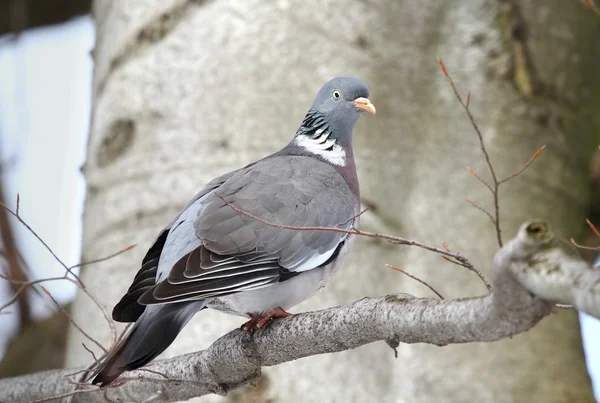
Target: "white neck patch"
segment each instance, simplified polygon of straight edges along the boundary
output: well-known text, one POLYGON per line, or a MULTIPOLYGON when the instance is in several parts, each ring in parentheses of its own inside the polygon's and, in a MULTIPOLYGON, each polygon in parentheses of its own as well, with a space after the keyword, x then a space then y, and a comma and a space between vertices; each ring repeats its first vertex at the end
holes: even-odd
POLYGON ((317 137, 313 138, 305 135, 298 135, 294 141, 296 145, 305 149, 315 154, 320 156, 329 162, 335 165, 342 166, 346 166, 346 153, 340 145, 336 143, 335 139, 329 138, 330 132, 320 129, 315 133, 317 137))

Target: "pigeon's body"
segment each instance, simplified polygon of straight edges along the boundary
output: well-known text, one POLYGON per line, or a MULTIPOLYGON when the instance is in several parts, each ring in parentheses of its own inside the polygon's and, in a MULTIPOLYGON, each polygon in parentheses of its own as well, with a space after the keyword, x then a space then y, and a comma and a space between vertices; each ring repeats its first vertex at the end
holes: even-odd
POLYGON ((236 171, 224 175, 208 183, 163 231, 148 252, 129 290, 112 312, 115 320, 135 323, 130 332, 113 350, 97 371, 93 383, 108 384, 123 372, 145 365, 168 347, 182 328, 196 312, 208 307, 233 314, 248 317, 260 325, 268 318, 287 315, 286 310, 308 298, 331 281, 353 244, 353 236, 341 231, 300 230, 299 227, 334 227, 349 229, 356 225, 360 208, 358 183, 351 144, 352 129, 358 118, 360 110, 374 111, 365 85, 357 79, 333 79, 322 89, 291 143, 279 152, 236 171))

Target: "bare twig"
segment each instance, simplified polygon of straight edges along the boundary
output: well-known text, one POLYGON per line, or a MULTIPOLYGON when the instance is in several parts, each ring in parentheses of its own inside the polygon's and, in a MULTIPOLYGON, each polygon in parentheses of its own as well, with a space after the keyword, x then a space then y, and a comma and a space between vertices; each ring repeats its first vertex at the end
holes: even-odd
POLYGON ((494 190, 490 184, 478 175, 476 171, 471 167, 467 167, 467 169, 471 175, 475 177, 478 180, 493 193, 495 191, 494 190))
POLYGON ((600 8, 596 5, 595 0, 580 0, 580 1, 583 5, 591 10, 595 13, 600 16, 600 8))
POLYGON ((127 332, 129 329, 133 324, 134 323, 128 323, 123 330, 117 339, 117 342, 121 341, 121 340, 127 332))
POLYGON ((74 327, 78 329, 82 335, 83 335, 89 340, 95 344, 105 353, 107 353, 107 349, 95 339, 86 332, 76 323, 68 312, 51 294, 45 287, 41 286, 41 288, 52 301, 59 310, 67 317, 74 327))
POLYGON ((441 255, 455 260, 462 266, 475 273, 481 280, 490 292, 491 286, 483 274, 472 265, 468 259, 459 253, 454 253, 447 250, 438 248, 415 241, 395 236, 359 230, 355 228, 349 230, 335 227, 326 227, 294 226, 272 223, 238 208, 228 201, 221 195, 217 191, 212 192, 217 196, 232 209, 240 214, 248 217, 269 226, 274 227, 299 231, 328 231, 337 232, 373 238, 383 239, 393 244, 411 246, 415 246, 441 255))
MULTIPOLYGON (((101 311, 109 327, 111 335, 111 344, 115 345, 117 337, 115 326, 105 307, 100 302, 88 289, 84 283, 80 279, 78 275, 73 272, 73 269, 96 263, 105 261, 132 249, 136 245, 131 245, 119 251, 108 256, 77 264, 68 267, 57 255, 53 250, 21 216, 19 212, 20 200, 20 195, 17 193, 17 200, 15 212, 7 206, 0 202, 0 206, 8 213, 17 219, 45 248, 53 257, 65 270, 65 274, 60 279, 64 279, 73 283, 88 296, 101 311)), ((58 280, 59 278, 52 278, 48 279, 41 279, 28 282, 22 284, 15 296, 19 295, 28 287, 42 282, 58 280)), ((15 303, 16 298, 12 298, 8 303, 0 307, 0 312, 8 306, 15 303)))
MULTIPOLYGON (((477 135, 480 144, 480 148, 484 156, 492 178, 492 185, 481 178, 472 168, 468 167, 469 172, 491 191, 493 196, 494 208, 494 214, 493 216, 485 210, 471 202, 469 203, 488 215, 495 227, 497 236, 497 240, 499 247, 503 246, 500 221, 499 192, 500 185, 519 175, 529 167, 539 156, 546 146, 543 146, 537 150, 524 166, 519 170, 503 179, 499 180, 484 142, 482 134, 470 110, 471 92, 467 92, 467 101, 465 103, 459 93, 453 80, 441 58, 438 57, 438 62, 443 73, 450 85, 456 97, 466 113, 477 135)), ((580 0, 583 2, 587 0, 580 0)))
POLYGON ((386 266, 396 271, 398 271, 404 274, 427 287, 435 294, 441 299, 445 298, 433 287, 425 281, 411 274, 400 268, 390 264, 386 264, 386 266))
POLYGON ((109 327, 111 336, 111 345, 115 344, 116 340, 116 328, 113 322, 106 309, 92 293, 79 281, 80 288, 94 303, 98 307, 99 307, 109 327))
MULTIPOLYGON (((600 246, 591 247, 578 244, 573 238, 570 238, 570 242, 575 248, 580 249, 597 251, 600 250, 600 246)), ((600 232, 596 227, 590 220, 586 218, 586 223, 592 232, 596 237, 600 239, 600 232)))
MULTIPOLYGON (((68 382, 72 384, 77 385, 81 384, 82 385, 91 386, 90 384, 86 383, 79 383, 81 382, 71 380, 70 377, 81 374, 86 374, 94 367, 92 366, 88 366, 88 367, 63 375, 63 378, 68 382)), ((96 365, 95 363, 94 366, 96 365)))
POLYGON ((594 234, 594 235, 600 239, 600 233, 599 231, 593 223, 588 219, 586 219, 586 222, 587 224, 590 228, 594 234))
POLYGON ((370 209, 366 208, 361 211, 361 212, 354 216, 336 225, 337 228, 341 227, 349 222, 354 220, 362 215, 370 209))
POLYGON ((521 169, 514 173, 501 180, 500 180, 498 184, 500 185, 519 175, 524 172, 527 168, 529 168, 534 161, 539 157, 546 147, 544 144, 543 146, 538 149, 521 169))
MULTIPOLYGON (((9 301, 0 307, 0 312, 17 302, 19 295, 23 292, 29 287, 37 284, 45 282, 49 282, 59 280, 64 281, 65 279, 62 277, 58 277, 46 278, 28 281, 19 280, 13 279, 4 275, 0 274, 0 278, 7 280, 14 284, 19 284, 22 286, 14 293, 12 298, 8 300, 9 301)), ((67 280, 72 281, 71 279, 67 279, 67 280)))
MULTIPOLYGON (((55 253, 45 241, 23 220, 18 212, 18 208, 16 211, 11 210, 8 206, 7 207, 4 203, 0 203, 0 207, 4 208, 9 214, 13 216, 34 236, 44 247, 63 268, 69 272, 70 272, 69 268, 66 265, 55 253)), ((19 201, 19 197, 17 194, 17 201, 19 201)), ((72 273, 76 278, 78 278, 77 276, 72 273)), ((18 202, 16 206, 18 207, 18 202)))
POLYGON ((82 342, 83 343, 81 343, 83 347, 92 357, 96 364, 100 364, 100 360, 98 359, 93 351, 94 350, 92 350, 86 346, 86 344, 82 342))
POLYGON ((463 263, 457 261, 446 256, 441 256, 443 259, 449 262, 460 266, 465 267, 463 263))
POLYGON ((471 205, 485 214, 491 221, 494 225, 496 224, 495 221, 494 217, 486 210, 480 206, 469 199, 465 199, 465 202, 469 203, 471 205))
POLYGON ((131 250, 137 246, 137 244, 132 244, 114 253, 107 256, 80 263, 70 266, 71 270, 75 268, 77 268, 102 262, 109 260, 121 254, 130 250, 131 250))
MULTIPOLYGON (((498 190, 499 184, 494 168, 484 142, 482 134, 470 110, 469 105, 463 101, 454 83, 452 78, 449 74, 441 58, 438 57, 438 62, 445 76, 454 92, 457 99, 467 114, 479 140, 481 150, 484 155, 487 164, 492 178, 492 192, 494 201, 495 211, 494 222, 496 230, 498 243, 501 248, 503 245, 501 234, 498 190)), ((468 98, 470 102, 470 91, 468 98)))
POLYGON ((152 370, 144 367, 145 368, 140 368, 141 371, 143 371, 158 375, 166 379, 169 379, 169 376, 161 372, 152 370))
MULTIPOLYGON (((2 247, 2 257, 6 265, 6 271, 12 278, 24 281, 30 280, 28 274, 25 269, 26 265, 22 259, 15 240, 13 231, 14 229, 10 222, 8 214, 4 211, 0 211, 0 236, 2 247)), ((32 319, 31 314, 31 309, 28 295, 20 290, 17 283, 10 283, 11 290, 15 297, 15 302, 18 302, 19 325, 22 330, 30 324, 32 319)), ((4 190, 0 185, 0 201, 4 200, 4 190)), ((17 206, 19 205, 19 201, 17 197, 17 206)))
POLYGON ((573 238, 570 238, 570 243, 575 247, 579 249, 590 250, 594 251, 598 251, 600 250, 600 246, 598 246, 592 247, 578 244, 573 238))
MULTIPOLYGON (((467 266, 463 263, 447 257, 448 256, 440 256, 444 259, 449 262, 462 267, 466 268, 471 271, 473 271, 481 280, 481 278, 485 278, 483 274, 476 268, 471 266, 471 267, 467 266)), ((484 283, 489 292, 492 290, 492 285, 484 281, 484 283)))

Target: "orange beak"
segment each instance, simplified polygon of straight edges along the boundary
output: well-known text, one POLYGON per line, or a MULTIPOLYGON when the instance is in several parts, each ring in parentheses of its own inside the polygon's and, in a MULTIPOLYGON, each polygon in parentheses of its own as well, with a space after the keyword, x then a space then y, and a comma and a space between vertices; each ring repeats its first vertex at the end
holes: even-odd
POLYGON ((355 106, 359 109, 369 112, 373 114, 376 114, 376 109, 369 99, 362 97, 360 97, 354 100, 354 102, 355 106))

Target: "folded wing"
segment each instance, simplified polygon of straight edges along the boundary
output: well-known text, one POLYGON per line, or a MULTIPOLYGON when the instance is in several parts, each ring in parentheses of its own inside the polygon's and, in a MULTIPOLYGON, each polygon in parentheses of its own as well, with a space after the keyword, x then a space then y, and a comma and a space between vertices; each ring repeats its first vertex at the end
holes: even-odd
POLYGON ((347 233, 336 231, 314 229, 304 230, 297 228, 308 227, 350 229, 359 208, 358 199, 350 190, 342 176, 332 167, 313 158, 301 156, 269 158, 239 171, 221 185, 203 199, 194 227, 202 245, 181 257, 173 267, 165 280, 145 291, 138 301, 142 304, 155 304, 216 297, 259 288, 288 278, 304 271, 316 268, 330 260, 347 237, 347 233))

